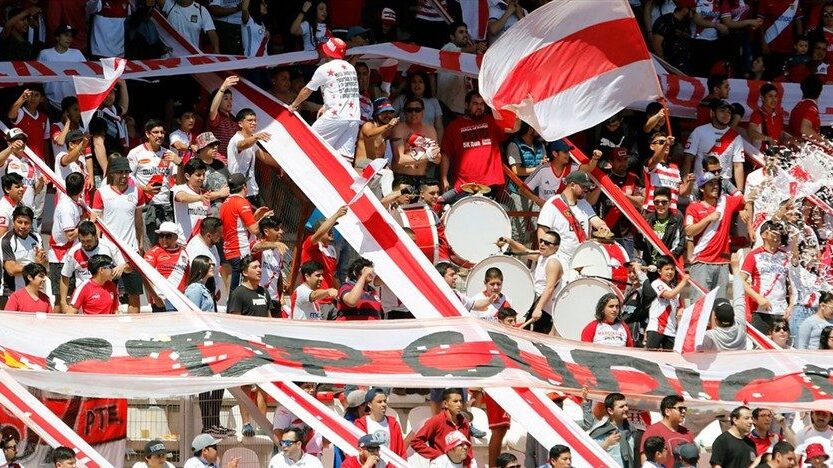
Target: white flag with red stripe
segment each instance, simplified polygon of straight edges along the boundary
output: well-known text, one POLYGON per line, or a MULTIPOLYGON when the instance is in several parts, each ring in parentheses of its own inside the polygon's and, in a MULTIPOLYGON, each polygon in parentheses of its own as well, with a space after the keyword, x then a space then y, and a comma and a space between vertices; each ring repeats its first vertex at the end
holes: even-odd
POLYGON ((654 67, 642 35, 627 0, 610 0, 603 2, 564 0, 554 0, 531 13, 505 32, 485 54, 479 75, 480 91, 486 102, 496 110, 510 110, 538 131, 545 140, 552 141, 596 125, 636 101, 654 100, 663 96, 654 67))
POLYGON ((76 77, 72 78, 79 103, 79 107, 84 128, 88 128, 91 119, 96 111, 114 87, 117 81, 124 71, 127 60, 120 58, 105 58, 100 61, 102 65, 104 78, 76 77))
POLYGON ((678 325, 674 348, 674 352, 684 353, 696 352, 701 345, 706 331, 713 306, 719 287, 711 291, 706 295, 699 298, 696 302, 685 309, 678 325))
POLYGON ((352 205, 363 193, 365 188, 370 184, 373 179, 387 164, 387 159, 383 158, 379 158, 374 160, 370 163, 362 170, 362 174, 360 176, 354 177, 354 183, 349 187, 357 192, 348 203, 348 205, 352 205))
POLYGON ((460 0, 460 4, 463 22, 467 25, 470 37, 474 40, 486 40, 488 29, 489 11, 492 4, 498 3, 497 0, 460 0))

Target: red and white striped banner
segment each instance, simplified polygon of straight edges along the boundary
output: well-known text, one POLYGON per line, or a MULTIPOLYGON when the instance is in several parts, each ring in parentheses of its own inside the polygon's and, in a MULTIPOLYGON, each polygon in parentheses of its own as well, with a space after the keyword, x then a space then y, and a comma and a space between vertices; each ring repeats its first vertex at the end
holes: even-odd
POLYGON ((504 33, 486 52, 479 74, 480 91, 485 101, 496 111, 510 111, 534 128, 546 141, 553 141, 592 127, 637 101, 659 99, 662 95, 653 62, 627 0, 608 0, 601 9, 599 3, 568 0, 553 0, 529 14, 504 33))
POLYGON ((102 67, 104 78, 78 77, 72 77, 77 98, 78 98, 82 122, 84 128, 88 128, 91 119, 96 111, 114 87, 117 81, 121 76, 124 71, 127 62, 121 58, 105 58, 100 61, 102 67))
POLYGON ((696 302, 685 309, 681 318, 678 322, 677 335, 674 346, 674 351, 682 354, 694 352, 701 346, 707 329, 715 298, 719 289, 716 289, 711 291, 706 295, 700 297, 696 302))
POLYGON ((462 18, 463 22, 467 25, 470 37, 474 40, 481 41, 487 39, 488 29, 488 23, 490 16, 490 6, 498 0, 459 0, 461 8, 462 18))

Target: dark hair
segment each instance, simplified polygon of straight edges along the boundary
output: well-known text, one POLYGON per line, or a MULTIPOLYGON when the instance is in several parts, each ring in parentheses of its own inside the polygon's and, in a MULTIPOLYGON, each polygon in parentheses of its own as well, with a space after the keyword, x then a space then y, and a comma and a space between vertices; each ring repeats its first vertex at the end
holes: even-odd
POLYGON ((205 233, 212 234, 216 232, 222 228, 222 221, 220 218, 213 216, 208 216, 201 221, 200 227, 200 231, 205 233))
POLYGON ((823 84, 820 78, 815 74, 810 74, 801 81, 800 86, 802 93, 802 98, 807 99, 818 99, 823 89, 823 84))
POLYGON ((771 83, 764 83, 760 88, 760 96, 763 97, 767 94, 772 91, 776 91, 777 93, 777 87, 771 83))
POLYGON ((510 307, 505 307, 499 309, 497 313, 497 317, 499 321, 501 321, 511 317, 517 317, 518 313, 510 307))
POLYGON ((729 419, 731 423, 736 420, 740 418, 741 412, 741 411, 746 410, 752 411, 749 407, 745 406, 742 405, 735 408, 731 411, 729 419))
POLYGON ((34 213, 32 209, 27 206, 23 205, 19 205, 12 211, 12 221, 20 217, 29 217, 30 221, 34 219, 34 213))
POLYGON ((707 87, 708 93, 712 93, 715 88, 720 86, 724 81, 728 80, 728 76, 724 74, 718 74, 712 74, 708 76, 707 81, 707 87))
MULTIPOLYGON (((595 317, 597 321, 601 322, 604 318, 604 310, 610 300, 615 300, 619 301, 621 307, 621 302, 616 294, 612 293, 605 293, 597 302, 595 312, 595 317)), ((617 317, 613 323, 617 323, 620 321, 620 317, 617 317)))
POLYGON ((770 326, 767 331, 767 334, 770 334, 774 332, 775 327, 779 326, 784 328, 789 333, 790 331, 789 322, 781 317, 776 317, 775 319, 774 317, 770 326))
POLYGON ((92 235, 97 236, 98 232, 95 224, 91 221, 87 220, 84 220, 79 223, 78 228, 78 236, 87 236, 92 235))
POLYGON ((163 123, 160 120, 156 119, 150 119, 145 122, 144 128, 144 132, 146 133, 151 132, 153 128, 160 127, 164 127, 163 123))
POLYGON ((664 255, 658 255, 654 263, 658 270, 659 270, 668 265, 675 265, 674 260, 670 256, 664 255))
POLYGON ((266 229, 273 228, 277 229, 277 228, 281 227, 282 223, 280 219, 273 215, 274 216, 267 216, 261 219, 258 223, 258 227, 262 235, 266 229))
POLYGON ((200 159, 196 157, 192 157, 188 162, 183 165, 182 169, 186 176, 188 175, 192 175, 198 171, 207 171, 207 165, 200 159))
POLYGON ((604 405, 606 409, 613 409, 616 402, 626 400, 626 398, 622 393, 614 392, 607 395, 604 400, 604 405))
POLYGON ((488 282, 486 281, 497 279, 503 281, 503 274, 501 270, 497 267, 491 267, 486 270, 484 277, 484 281, 488 282))
POLYGON ((406 96, 413 96, 411 87, 414 77, 418 76, 422 78, 425 88, 423 98, 429 98, 433 97, 433 92, 430 81, 426 72, 422 71, 413 71, 408 74, 405 92, 406 96))
POLYGON ((824 350, 831 349, 828 342, 830 336, 833 331, 833 326, 827 326, 822 329, 820 334, 819 343, 819 349, 824 350))
POLYGON ((51 462, 55 464, 76 458, 74 450, 68 447, 64 446, 60 446, 53 449, 50 458, 51 462))
POLYGON ((441 397, 442 401, 447 401, 450 399, 451 395, 460 395, 462 398, 462 390, 459 388, 447 388, 442 391, 441 397))
POLYGON ((272 78, 276 77, 279 74, 285 72, 291 77, 292 73, 290 68, 286 66, 280 66, 276 67, 271 71, 270 76, 272 78))
POLYGON ((461 27, 466 27, 468 30, 468 27, 466 23, 461 21, 455 21, 448 25, 448 34, 449 36, 453 36, 458 28, 461 27))
MULTIPOLYGON (((312 1, 312 6, 304 15, 304 20, 308 23, 311 32, 310 37, 310 42, 314 49, 318 49, 319 44, 316 33, 318 29, 317 9, 321 3, 327 4, 324 0, 319 0, 317 1, 312 1)), ((329 8, 325 20, 325 25, 329 15, 329 8)))
POLYGON ((305 277, 311 275, 317 271, 323 271, 324 269, 323 265, 319 262, 312 260, 306 262, 301 265, 300 270, 302 277, 305 277))
POLYGON ((683 397, 679 395, 673 394, 675 395, 669 395, 665 397, 661 400, 660 407, 660 413, 663 418, 665 417, 665 411, 672 409, 676 405, 685 401, 683 397))
POLYGON ((66 176, 65 181, 65 186, 68 196, 73 197, 78 195, 83 192, 85 183, 85 178, 81 173, 77 172, 72 172, 66 176))
POLYGON ((561 237, 559 233, 553 230, 548 230, 543 234, 548 235, 554 237, 555 241, 556 244, 560 245, 561 241, 561 237))
POLYGON ((753 419, 758 419, 760 412, 765 411, 773 411, 768 408, 764 407, 757 407, 759 408, 755 408, 752 412, 752 415, 753 419))
POLYGON ((646 107, 645 112, 649 118, 653 116, 663 109, 663 105, 658 102, 654 101, 649 103, 648 103, 646 107))
POLYGON ((77 97, 73 96, 66 96, 68 97, 63 98, 61 102, 61 109, 62 113, 68 112, 69 108, 73 106, 74 105, 78 105, 79 103, 77 97))
POLYGON ((439 182, 435 179, 423 179, 419 184, 418 190, 420 193, 428 189, 428 187, 435 186, 440 186, 439 182))
POLYGON ((350 265, 348 269, 348 279, 355 281, 360 277, 362 269, 365 267, 373 267, 373 262, 364 258, 360 257, 353 261, 350 265))
POLYGON ((459 272, 459 267, 448 261, 440 261, 435 266, 436 270, 440 273, 441 277, 445 275, 448 269, 451 269, 455 271, 455 273, 459 272))
POLYGON ((570 448, 564 445, 558 444, 554 446, 549 450, 549 458, 550 460, 554 459, 558 459, 562 454, 566 453, 570 453, 570 448))
POLYGON ((659 436, 653 436, 646 438, 643 444, 644 448, 644 453, 647 460, 652 462, 656 461, 657 454, 665 450, 665 441, 663 437, 659 436))
POLYGON ((424 101, 423 99, 415 96, 406 95, 406 96, 403 102, 403 109, 407 107, 410 103, 416 102, 420 104, 424 111, 425 106, 424 101))
POLYGON ((507 452, 503 452, 498 455, 496 459, 496 468, 504 468, 510 463, 517 461, 517 457, 512 454, 507 452))
MULTIPOLYGON (((268 2, 265 0, 251 0, 249 7, 249 13, 254 22, 258 24, 263 24, 266 18, 261 12, 261 5, 266 3, 268 8, 268 2)), ((268 9, 267 13, 268 15, 268 9)))
POLYGON ((203 279, 208 272, 210 268, 211 259, 207 256, 203 255, 198 255, 192 260, 189 271, 188 279, 186 284, 189 285, 193 283, 201 283, 203 279))
POLYGON ((827 303, 833 301, 833 292, 827 291, 823 291, 820 293, 819 300, 819 304, 823 303, 827 303))
POLYGON ((24 284, 28 285, 31 282, 30 277, 33 278, 40 274, 47 275, 47 270, 41 263, 31 262, 23 267, 22 276, 24 280, 24 284))
POLYGON ((174 107, 174 115, 175 119, 181 120, 183 118, 184 114, 189 113, 196 114, 194 107, 190 104, 180 104, 174 107))
POLYGON ((354 66, 354 68, 358 69, 359 67, 363 67, 369 70, 370 70, 370 68, 367 63, 363 61, 358 61, 354 66))
POLYGON ((255 116, 256 118, 256 114, 254 110, 250 108, 244 108, 237 112, 235 116, 235 121, 239 123, 240 122, 246 118, 250 116, 255 116))
POLYGON ((658 196, 664 196, 671 200, 672 196, 672 192, 670 188, 668 187, 660 186, 662 187, 656 187, 654 190, 654 199, 658 196))
POLYGON ((259 260, 254 256, 252 254, 248 254, 248 255, 243 256, 240 261, 240 266, 241 276, 243 272, 247 270, 251 263, 252 263, 259 260))
POLYGON ((773 455, 778 454, 786 455, 795 450, 794 446, 790 443, 786 441, 780 441, 774 444, 771 451, 773 455))
POLYGON ((705 170, 708 166, 713 165, 721 165, 720 159, 713 155, 708 155, 702 159, 702 168, 705 170))
POLYGON ((113 264, 113 260, 110 256, 102 254, 96 254, 91 257, 88 262, 88 270, 92 276, 95 276, 102 267, 109 264, 113 264))
POLYGON ((295 437, 295 441, 302 441, 304 440, 305 432, 303 428, 296 426, 292 426, 284 430, 284 434, 289 433, 289 432, 293 433, 295 437))
POLYGON ((474 97, 482 97, 478 89, 474 89, 466 93, 465 98, 465 104, 468 105, 474 97))
POLYGON ((21 175, 17 173, 11 172, 0 177, 0 183, 2 183, 2 187, 4 192, 8 192, 14 185, 22 185, 23 179, 21 175))

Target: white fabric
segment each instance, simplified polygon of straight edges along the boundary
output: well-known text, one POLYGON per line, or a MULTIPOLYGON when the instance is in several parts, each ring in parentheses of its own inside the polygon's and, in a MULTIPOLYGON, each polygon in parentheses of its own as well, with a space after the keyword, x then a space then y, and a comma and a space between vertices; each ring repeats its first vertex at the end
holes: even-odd
MULTIPOLYGON (((727 127, 724 129, 718 129, 710 123, 695 128, 690 135, 685 145, 685 153, 690 154, 694 156, 693 171, 697 178, 701 177, 703 173, 702 162, 706 155, 710 154, 710 152, 715 145, 731 127, 727 127)), ((733 163, 741 163, 745 161, 745 155, 743 147, 742 137, 739 134, 724 151, 722 154, 715 154, 720 160, 722 173, 722 178, 731 179, 733 172, 733 163)))
POLYGON ((107 223, 118 237, 134 250, 138 250, 138 242, 136 230, 134 223, 137 215, 135 210, 139 205, 139 198, 138 189, 134 186, 129 185, 124 193, 119 193, 110 185, 104 185, 98 189, 97 196, 101 197, 103 204, 103 208, 100 214, 101 218, 107 223))
MULTIPOLYGON (((232 8, 237 9, 241 3, 242 0, 211 0, 208 6, 219 6, 225 8, 232 8)), ((238 10, 231 14, 226 16, 221 17, 217 17, 215 20, 225 22, 231 24, 235 24, 239 25, 242 21, 242 12, 238 10)))
MULTIPOLYGON (((27 158, 22 158, 14 154, 12 154, 6 159, 4 173, 17 173, 22 177, 23 181, 24 191, 21 203, 34 209, 35 193, 34 187, 40 176, 40 174, 27 158)), ((46 190, 45 187, 41 189, 46 190)))
POLYGON ((320 308, 316 302, 310 300, 312 289, 304 283, 301 283, 295 290, 291 296, 292 312, 291 318, 297 320, 320 320, 324 318, 321 314, 320 308))
POLYGON ((161 147, 156 151, 152 151, 149 146, 145 143, 131 149, 127 156, 132 175, 138 184, 147 185, 152 182, 161 182, 160 191, 151 199, 150 204, 157 205, 168 205, 173 176, 176 172, 176 166, 170 162, 163 162, 162 159, 168 148, 161 147))
MULTIPOLYGON (((562 264, 569 265, 573 255, 580 243, 576 234, 572 232, 570 224, 567 220, 556 208, 552 202, 554 196, 546 201, 539 214, 537 222, 539 226, 543 226, 557 232, 561 238, 561 243, 559 249, 556 254, 562 260, 562 264)), ((585 200, 581 199, 575 205, 569 206, 571 212, 581 227, 585 234, 585 238, 589 240, 591 233, 590 219, 597 216, 593 210, 592 206, 585 200)))
POLYGON ((356 70, 351 64, 343 60, 335 59, 320 65, 316 70, 306 87, 314 91, 320 90, 326 110, 319 119, 333 120, 331 119, 361 121, 359 91, 356 70))
MULTIPOLYGON (((540 255, 537 259, 533 273, 535 295, 540 296, 542 295, 546 287, 547 280, 546 275, 546 268, 549 263, 554 262, 561 262, 556 254, 546 257, 540 255)), ((554 290, 550 300, 542 306, 542 310, 551 314, 554 303, 564 284, 563 279, 559 279, 554 288, 554 290)), ((564 270, 564 266, 562 262, 562 273, 564 270)))
POLYGON ((262 250, 261 259, 262 276, 259 285, 265 287, 273 300, 277 301, 281 298, 282 282, 281 276, 284 263, 283 258, 277 250, 272 249, 262 250))
POLYGON ((90 279, 91 275, 87 267, 87 260, 93 256, 98 254, 107 255, 111 257, 116 265, 120 265, 124 263, 123 257, 116 245, 104 238, 100 238, 97 247, 90 251, 85 251, 80 243, 76 243, 66 254, 63 261, 64 263, 61 272, 62 276, 69 278, 74 276, 77 284, 90 279))
POLYGON ((356 120, 352 120, 346 121, 320 118, 313 123, 311 128, 317 132, 326 142, 335 149, 336 153, 350 161, 354 158, 357 137, 361 122, 356 120))
POLYGON ((126 18, 121 18, 107 17, 99 15, 92 15, 92 26, 90 38, 90 51, 93 56, 104 57, 124 57, 125 26, 126 18))
POLYGON ((187 184, 176 185, 172 188, 174 221, 180 228, 178 235, 178 243, 185 245, 191 236, 194 228, 199 221, 206 218, 209 213, 210 203, 201 200, 189 203, 176 201, 177 194, 182 193, 193 196, 199 194, 190 188, 187 184))
POLYGON ((561 191, 564 184, 564 180, 569 173, 578 169, 578 165, 573 163, 568 166, 570 168, 564 173, 564 177, 560 177, 556 176, 551 166, 547 164, 538 167, 525 181, 527 187, 537 193, 539 197, 547 200, 561 191))
POLYGON ((664 298, 661 294, 672 289, 672 288, 660 279, 656 279, 650 284, 657 296, 651 303, 649 307, 649 319, 646 331, 651 331, 658 332, 666 336, 672 337, 676 337, 677 317, 677 311, 679 307, 679 295, 672 298, 664 298), (660 323, 660 318, 666 318, 666 323, 663 328, 660 323))
MULTIPOLYGON (((62 194, 58 199, 55 207, 52 227, 51 232, 51 238, 55 245, 62 246, 69 242, 65 231, 70 231, 77 227, 81 219, 82 213, 82 209, 78 204, 67 196, 62 194)), ((50 248, 47 254, 49 263, 57 263, 63 260, 58 259, 55 250, 50 248)), ((58 285, 53 285, 54 289, 58 285)))
POLYGON ((307 453, 303 453, 302 457, 296 462, 292 461, 282 453, 277 453, 270 461, 268 467, 273 468, 303 467, 306 468, 324 468, 321 462, 318 458, 307 453))
MULTIPOLYGON (((187 7, 183 7, 174 0, 165 0, 162 9, 163 14, 167 17, 168 22, 192 44, 196 45, 200 43, 200 33, 216 29, 211 16, 207 9, 195 1, 187 7)), ((160 35, 165 43, 165 35, 160 35)), ((167 44, 170 48, 176 44, 167 44)))
POLYGON ((257 183, 255 175, 256 161, 256 152, 259 147, 255 144, 241 151, 237 149, 238 143, 246 138, 239 130, 229 141, 227 149, 227 159, 228 169, 230 174, 239 173, 243 174, 247 179, 247 187, 248 191, 247 196, 253 196, 259 194, 259 187, 257 183))
POLYGON ((248 22, 244 24, 241 23, 241 27, 243 47, 243 54, 248 57, 252 57, 264 55, 268 52, 268 47, 263 47, 262 52, 258 54, 264 42, 267 38, 268 31, 262 23, 258 24, 250 17, 248 22))
POLYGON ((186 133, 179 129, 170 132, 168 139, 171 146, 171 150, 177 151, 173 145, 175 142, 179 142, 189 147, 191 143, 191 137, 190 133, 186 133))
POLYGON ((322 23, 317 24, 315 39, 313 43, 310 24, 306 21, 303 21, 300 25, 302 35, 303 51, 315 51, 317 47, 324 43, 328 40, 326 24, 322 23))
MULTIPOLYGON (((437 85, 436 97, 441 101, 454 113, 461 114, 465 113, 465 95, 467 91, 466 81, 468 78, 462 75, 445 71, 438 71, 436 79, 437 85)), ((461 48, 457 46, 453 43, 449 42, 442 47, 442 51, 461 53, 461 48)))
MULTIPOLYGON (((43 84, 44 91, 47 99, 53 107, 60 109, 61 101, 65 96, 75 96, 75 90, 72 81, 51 81, 43 84)), ((43 62, 84 62, 86 59, 81 51, 76 49, 70 48, 62 54, 53 48, 41 50, 36 61, 43 62)))

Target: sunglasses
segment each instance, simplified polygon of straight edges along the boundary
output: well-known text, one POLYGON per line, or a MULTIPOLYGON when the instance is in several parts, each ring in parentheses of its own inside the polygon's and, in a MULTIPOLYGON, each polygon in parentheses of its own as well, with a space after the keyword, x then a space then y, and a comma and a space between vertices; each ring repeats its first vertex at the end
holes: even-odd
POLYGON ((405 110, 406 113, 415 113, 422 112, 424 109, 421 107, 409 107, 405 108, 405 110))
POLYGON ((654 201, 654 205, 667 205, 669 204, 669 200, 659 200, 655 199, 654 201))
POLYGON ((506 465, 506 467, 504 468, 522 468, 522 465, 518 464, 513 464, 511 465, 506 465))
POLYGON ((785 331, 789 332, 789 327, 787 326, 781 325, 777 325, 773 327, 773 331, 785 331))
POLYGON ((687 409, 689 409, 685 406, 679 406, 672 408, 675 409, 682 413, 687 412, 687 409))
POLYGON ((715 175, 721 175, 722 171, 722 169, 716 169, 718 170, 706 171, 708 172, 715 175))
POLYGON ((297 442, 299 441, 291 440, 282 440, 281 439, 280 444, 282 447, 288 447, 297 442))
POLYGON ((545 245, 554 246, 558 246, 559 244, 555 242, 548 241, 543 239, 542 238, 539 242, 540 244, 545 245))
POLYGON ((173 237, 177 237, 177 234, 173 233, 169 233, 165 232, 167 233, 162 233, 158 234, 158 237, 164 237, 162 238, 173 237))

